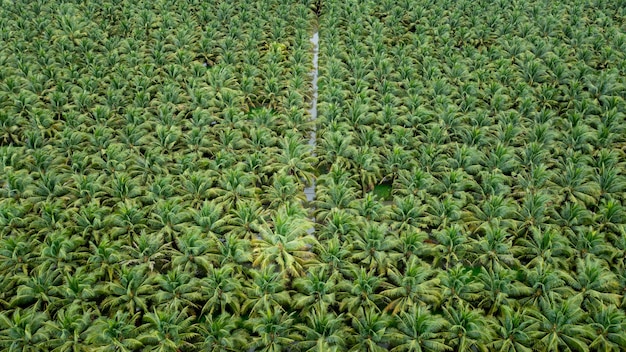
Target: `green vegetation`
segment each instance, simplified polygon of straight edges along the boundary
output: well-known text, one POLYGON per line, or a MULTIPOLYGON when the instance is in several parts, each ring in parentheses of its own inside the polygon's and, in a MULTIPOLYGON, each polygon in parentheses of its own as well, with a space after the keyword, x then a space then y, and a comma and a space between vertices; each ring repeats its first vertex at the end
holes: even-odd
POLYGON ((626 339, 626 2, 597 0, 440 0, 334 0, 130 1, 0 0, 0 351, 624 351, 626 339), (319 95, 317 120, 311 121, 313 48, 310 38, 319 29, 319 95), (315 201, 306 202, 304 188, 316 184, 315 201), (318 135, 314 149, 308 144, 312 130, 318 135))
POLYGON ((392 200, 392 185, 390 184, 379 184, 375 186, 374 185, 373 193, 384 201, 388 201, 392 200))

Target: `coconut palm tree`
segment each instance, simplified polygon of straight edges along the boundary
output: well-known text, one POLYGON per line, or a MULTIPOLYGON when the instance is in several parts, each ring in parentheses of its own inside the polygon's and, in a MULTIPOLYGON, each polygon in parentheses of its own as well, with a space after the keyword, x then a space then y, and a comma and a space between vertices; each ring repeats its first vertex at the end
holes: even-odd
POLYGON ((293 285, 294 289, 298 291, 293 297, 294 302, 293 306, 304 311, 308 311, 316 308, 318 312, 326 312, 330 307, 336 303, 336 284, 338 277, 337 273, 328 274, 325 267, 317 267, 309 270, 306 276, 295 279, 293 285))
POLYGON ((346 342, 348 336, 351 331, 345 324, 345 320, 342 314, 338 316, 331 311, 320 310, 316 308, 312 308, 306 316, 306 320, 301 320, 302 322, 294 327, 300 332, 301 338, 295 345, 299 350, 308 351, 315 351, 319 350, 330 351, 340 351, 345 350, 346 342))
POLYGON ((362 307, 360 307, 356 314, 352 316, 352 326, 355 332, 352 336, 352 346, 349 351, 365 351, 372 352, 379 351, 381 352, 387 350, 382 345, 389 341, 390 335, 388 328, 391 319, 384 313, 379 312, 362 307))
POLYGON ((278 263, 278 268, 283 275, 293 277, 297 277, 301 276, 304 270, 304 266, 314 258, 314 254, 308 250, 316 241, 314 237, 308 235, 307 231, 312 225, 307 219, 301 216, 295 217, 289 216, 286 207, 281 207, 271 219, 271 229, 267 226, 262 228, 259 239, 253 239, 252 242, 254 257, 253 265, 258 266, 265 267, 274 262, 278 263))
POLYGON ((365 268, 360 268, 353 268, 351 274, 347 279, 340 282, 337 288, 338 292, 337 296, 340 301, 340 310, 349 312, 354 315, 359 309, 363 309, 377 311, 382 304, 388 299, 380 293, 378 293, 383 286, 384 282, 382 278, 375 275, 371 270, 367 272, 365 268))
POLYGON ((490 341, 493 333, 488 324, 489 320, 481 319, 480 310, 470 308, 468 304, 464 303, 460 303, 457 307, 444 307, 443 309, 445 318, 448 322, 448 331, 443 334, 446 340, 446 345, 453 347, 458 351, 481 350, 486 351, 487 342, 490 341))
POLYGON ((442 333, 448 326, 448 322, 440 316, 432 314, 427 308, 420 306, 417 307, 413 306, 403 311, 396 317, 397 323, 391 338, 395 346, 392 351, 432 352, 451 350, 451 348, 444 343, 442 333))
POLYGON ((259 312, 266 311, 274 307, 283 307, 284 311, 288 307, 291 299, 291 292, 286 289, 288 281, 281 273, 277 272, 275 266, 270 265, 259 270, 254 269, 249 271, 252 281, 243 289, 248 299, 243 302, 242 307, 242 311, 259 312))
POLYGON ((583 325, 586 314, 580 307, 581 302, 580 298, 570 298, 559 303, 551 302, 541 302, 541 311, 539 315, 540 323, 539 330, 540 332, 536 338, 535 348, 545 349, 546 351, 569 350, 588 350, 590 338, 594 335, 590 325, 583 325))
POLYGON ((414 257, 407 260, 406 266, 402 271, 395 268, 390 268, 388 272, 390 287, 381 292, 382 295, 389 298, 390 302, 385 308, 386 311, 390 311, 394 314, 401 312, 406 312, 411 307, 418 305, 432 304, 439 301, 438 285, 439 281, 436 277, 436 272, 427 264, 414 257))
MULTIPOLYGON (((237 314, 241 311, 242 293, 242 286, 239 281, 242 278, 240 274, 236 272, 233 264, 229 263, 216 268, 211 265, 208 268, 206 277, 198 280, 190 279, 199 282, 201 288, 200 292, 188 292, 188 300, 201 301, 205 302, 201 312, 204 315, 211 316, 219 310, 222 315, 229 311, 237 314)), ((198 289, 197 285, 189 285, 189 289, 198 289)), ((186 307, 195 306, 187 304, 186 307)))
POLYGON ((91 323, 94 313, 90 310, 84 311, 77 305, 70 305, 66 308, 60 309, 56 314, 56 320, 45 322, 49 331, 49 339, 47 343, 48 348, 62 352, 77 351, 86 350, 88 347, 85 341, 87 334, 87 330, 91 323))
POLYGON ((189 341, 199 335, 194 331, 193 321, 195 317, 188 315, 186 307, 181 310, 169 311, 169 309, 154 311, 143 316, 143 319, 146 323, 140 328, 146 330, 136 338, 143 344, 144 349, 154 351, 178 351, 182 348, 189 348, 194 346, 189 341))
POLYGON ((273 352, 286 350, 292 344, 299 339, 299 336, 292 327, 294 323, 294 313, 288 314, 277 307, 257 312, 257 316, 249 320, 246 325, 252 333, 250 346, 254 348, 260 348, 261 351, 273 352))
POLYGON ((525 310, 516 310, 506 305, 502 307, 502 312, 497 321, 492 321, 495 334, 493 341, 489 343, 489 347, 500 351, 521 352, 528 352, 532 351, 533 342, 537 334, 539 325, 539 321, 525 310))
POLYGON ((371 222, 367 222, 361 232, 357 232, 352 238, 352 250, 353 254, 351 258, 353 262, 364 265, 370 270, 377 270, 378 274, 383 274, 389 270, 401 255, 397 250, 399 241, 391 235, 390 236, 386 225, 371 222))
POLYGON ((100 351, 120 351, 129 352, 142 347, 142 343, 136 338, 137 336, 136 322, 139 317, 138 313, 131 315, 128 312, 118 311, 111 318, 104 316, 100 317, 93 322, 88 329, 85 341, 90 345, 95 347, 100 351))
POLYGON ((6 311, 0 314, 0 327, 2 332, 0 340, 0 345, 8 351, 35 351, 45 347, 49 337, 49 331, 46 330, 45 324, 49 317, 45 312, 41 312, 34 309, 23 310, 18 308, 12 311, 6 311))
POLYGON ((626 327, 626 319, 623 312, 617 309, 615 305, 609 304, 611 305, 599 307, 591 313, 591 327, 595 332, 593 340, 589 345, 589 349, 609 351, 618 351, 626 342, 622 333, 626 327))
POLYGON ((246 345, 247 339, 247 335, 244 330, 237 327, 239 319, 233 316, 223 314, 216 317, 211 315, 207 315, 204 320, 198 326, 198 331, 203 340, 197 345, 204 350, 213 352, 222 351, 237 351, 241 348, 246 345))
POLYGON ((102 307, 108 311, 113 312, 124 311, 128 313, 129 317, 137 312, 148 312, 148 296, 153 290, 152 282, 145 273, 136 268, 122 268, 115 273, 119 281, 112 281, 104 283, 99 289, 99 294, 105 297, 102 303, 102 307))

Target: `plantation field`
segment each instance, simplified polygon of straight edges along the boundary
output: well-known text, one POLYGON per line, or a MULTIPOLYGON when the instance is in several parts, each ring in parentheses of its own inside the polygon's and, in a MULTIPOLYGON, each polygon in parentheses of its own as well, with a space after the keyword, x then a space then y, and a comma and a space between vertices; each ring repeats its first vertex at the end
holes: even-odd
POLYGON ((0 0, 0 351, 624 351, 626 341, 626 1, 593 0, 458 0, 323 0, 52 1, 0 0))

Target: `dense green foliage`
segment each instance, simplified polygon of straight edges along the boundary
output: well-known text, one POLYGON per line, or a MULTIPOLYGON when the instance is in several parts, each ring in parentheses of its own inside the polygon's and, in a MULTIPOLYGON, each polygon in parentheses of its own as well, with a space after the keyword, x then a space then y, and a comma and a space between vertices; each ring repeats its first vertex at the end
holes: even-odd
POLYGON ((626 349, 626 5, 623 1, 325 0, 143 1, 52 1, 0 0, 0 349, 10 351, 534 351, 617 351, 626 349), (312 53, 311 34, 320 32, 319 117, 310 121, 312 53), (307 203, 303 190, 316 179, 317 199, 307 203), (315 151, 307 143, 315 124, 318 136, 315 151), (390 201, 379 197, 391 191, 390 201))

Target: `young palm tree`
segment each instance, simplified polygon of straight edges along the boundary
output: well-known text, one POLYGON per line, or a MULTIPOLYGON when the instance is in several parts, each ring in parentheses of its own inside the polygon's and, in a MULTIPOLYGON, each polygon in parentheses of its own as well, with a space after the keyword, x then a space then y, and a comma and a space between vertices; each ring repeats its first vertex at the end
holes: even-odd
POLYGON ((156 285, 158 285, 158 291, 151 296, 151 301, 153 302, 165 311, 182 311, 188 308, 191 309, 198 308, 197 302, 202 298, 202 294, 197 289, 199 285, 199 279, 195 278, 183 271, 171 270, 164 274, 159 274, 154 280, 156 285))
POLYGON ((479 293, 483 288, 483 284, 479 281, 474 279, 472 272, 458 263, 456 266, 445 271, 439 272, 439 279, 443 290, 442 295, 442 301, 444 306, 451 306, 456 307, 465 303, 471 303, 477 301, 480 297, 479 293))
POLYGON ((485 228, 485 236, 470 240, 474 259, 474 265, 477 263, 493 272, 504 268, 515 267, 519 265, 517 258, 511 253, 513 248, 513 239, 505 228, 498 226, 497 221, 495 226, 490 225, 485 228))
POLYGON ((372 271, 367 271, 362 267, 358 269, 354 267, 349 278, 352 282, 344 280, 339 283, 337 288, 338 292, 338 299, 341 301, 339 307, 341 311, 346 311, 352 314, 356 314, 359 309, 378 311, 383 304, 387 301, 386 297, 378 293, 385 283, 382 278, 374 275, 372 271))
POLYGON ((439 232, 433 234, 437 244, 433 250, 439 253, 435 258, 435 266, 441 265, 440 261, 445 261, 444 267, 447 269, 465 259, 466 253, 470 247, 467 241, 467 237, 463 234, 464 229, 457 225, 453 225, 439 232))
POLYGON ((565 279, 570 287, 578 293, 575 297, 582 297, 582 306, 588 311, 594 307, 599 307, 608 304, 616 304, 620 298, 617 293, 618 285, 616 278, 603 261, 587 258, 576 262, 577 276, 566 274, 565 279))
POLYGON ((269 310, 273 307, 284 307, 281 309, 286 310, 290 303, 291 297, 291 292, 287 290, 288 280, 281 273, 277 272, 275 266, 270 265, 259 270, 252 269, 249 273, 252 280, 244 290, 247 299, 242 304, 241 311, 246 312, 256 313, 269 310))

